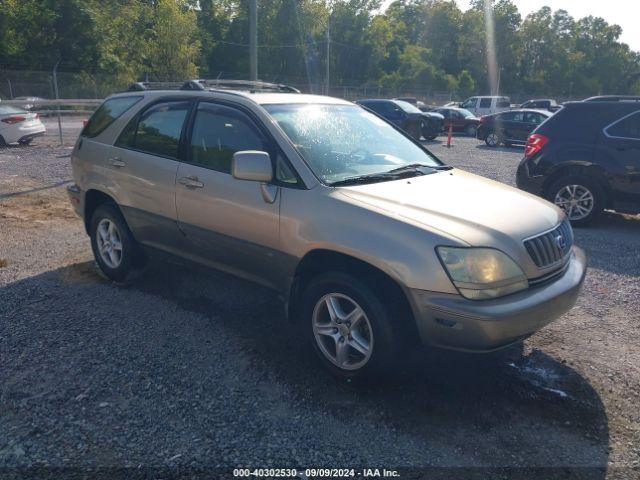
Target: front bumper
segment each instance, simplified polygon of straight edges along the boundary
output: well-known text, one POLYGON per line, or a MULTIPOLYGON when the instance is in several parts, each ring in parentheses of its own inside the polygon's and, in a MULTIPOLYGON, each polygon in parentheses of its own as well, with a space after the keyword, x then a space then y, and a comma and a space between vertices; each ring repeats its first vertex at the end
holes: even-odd
POLYGON ((466 299, 459 295, 448 294, 418 290, 411 290, 409 295, 421 340, 425 344, 453 349, 479 352, 499 349, 527 337, 565 313, 573 307, 586 274, 586 257, 581 249, 574 247, 569 262, 563 273, 549 281, 517 293, 493 300, 475 301, 466 299))

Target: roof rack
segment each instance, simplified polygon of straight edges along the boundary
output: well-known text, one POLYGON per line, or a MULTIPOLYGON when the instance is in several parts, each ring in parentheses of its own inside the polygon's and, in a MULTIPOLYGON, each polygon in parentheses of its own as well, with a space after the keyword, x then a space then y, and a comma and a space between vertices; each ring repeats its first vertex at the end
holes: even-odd
POLYGON ((612 95, 605 95, 601 96, 596 96, 585 99, 584 102, 640 102, 640 96, 634 96, 612 95))
POLYGON ((127 91, 166 90, 182 90, 193 91, 216 90, 240 90, 254 92, 274 92, 301 93, 300 90, 288 85, 270 83, 258 81, 236 80, 210 79, 195 79, 184 82, 137 82, 130 85, 127 91))
POLYGON ((136 91, 159 90, 176 90, 181 88, 184 82, 135 82, 130 85, 127 91, 136 91))

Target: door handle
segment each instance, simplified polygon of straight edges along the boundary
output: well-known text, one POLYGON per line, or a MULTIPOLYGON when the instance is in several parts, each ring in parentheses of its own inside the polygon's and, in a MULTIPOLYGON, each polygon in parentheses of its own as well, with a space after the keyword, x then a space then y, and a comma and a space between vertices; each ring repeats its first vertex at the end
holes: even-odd
POLYGON ((125 167, 126 165, 126 163, 119 158, 117 157, 115 157, 110 159, 110 163, 113 167, 120 168, 125 167))
POLYGON ((198 180, 198 177, 194 176, 190 176, 188 177, 182 177, 177 181, 182 185, 183 185, 188 188, 203 188, 204 184, 198 180))

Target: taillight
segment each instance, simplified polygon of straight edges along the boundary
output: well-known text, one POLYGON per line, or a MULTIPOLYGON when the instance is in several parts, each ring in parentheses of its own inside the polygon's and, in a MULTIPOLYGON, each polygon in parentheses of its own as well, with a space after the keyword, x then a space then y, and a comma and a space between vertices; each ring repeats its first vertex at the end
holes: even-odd
POLYGON ((36 120, 40 119, 40 115, 41 114, 37 113, 35 115, 35 120, 36 120))
POLYGON ((530 157, 538 153, 548 142, 549 138, 544 135, 540 134, 531 134, 528 138, 525 148, 525 157, 530 157))
POLYGON ((8 124, 14 124, 22 122, 26 120, 26 117, 22 116, 10 116, 12 117, 3 118, 1 121, 8 124))

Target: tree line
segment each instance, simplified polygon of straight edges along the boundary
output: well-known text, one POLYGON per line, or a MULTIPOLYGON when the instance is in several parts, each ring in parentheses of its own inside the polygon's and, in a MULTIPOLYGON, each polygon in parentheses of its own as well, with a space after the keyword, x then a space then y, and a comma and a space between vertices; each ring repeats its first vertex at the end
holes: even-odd
MULTIPOLYGON (((463 12, 453 0, 396 0, 383 10, 379 0, 258 0, 259 76, 265 80, 317 86, 325 81, 328 43, 331 85, 388 87, 400 90, 455 92, 459 97, 488 92, 487 31, 490 26, 494 42, 488 48, 495 53, 500 90, 504 92, 575 97, 605 93, 640 94, 640 55, 620 41, 621 28, 597 17, 574 18, 565 11, 545 7, 523 18, 511 0, 494 0, 488 16, 484 0, 473 0, 469 9, 463 12)), ((0 0, 0 69, 49 70, 57 62, 60 70, 91 74, 108 73, 122 80, 181 80, 189 78, 247 78, 249 70, 249 24, 247 0, 0 0)))

